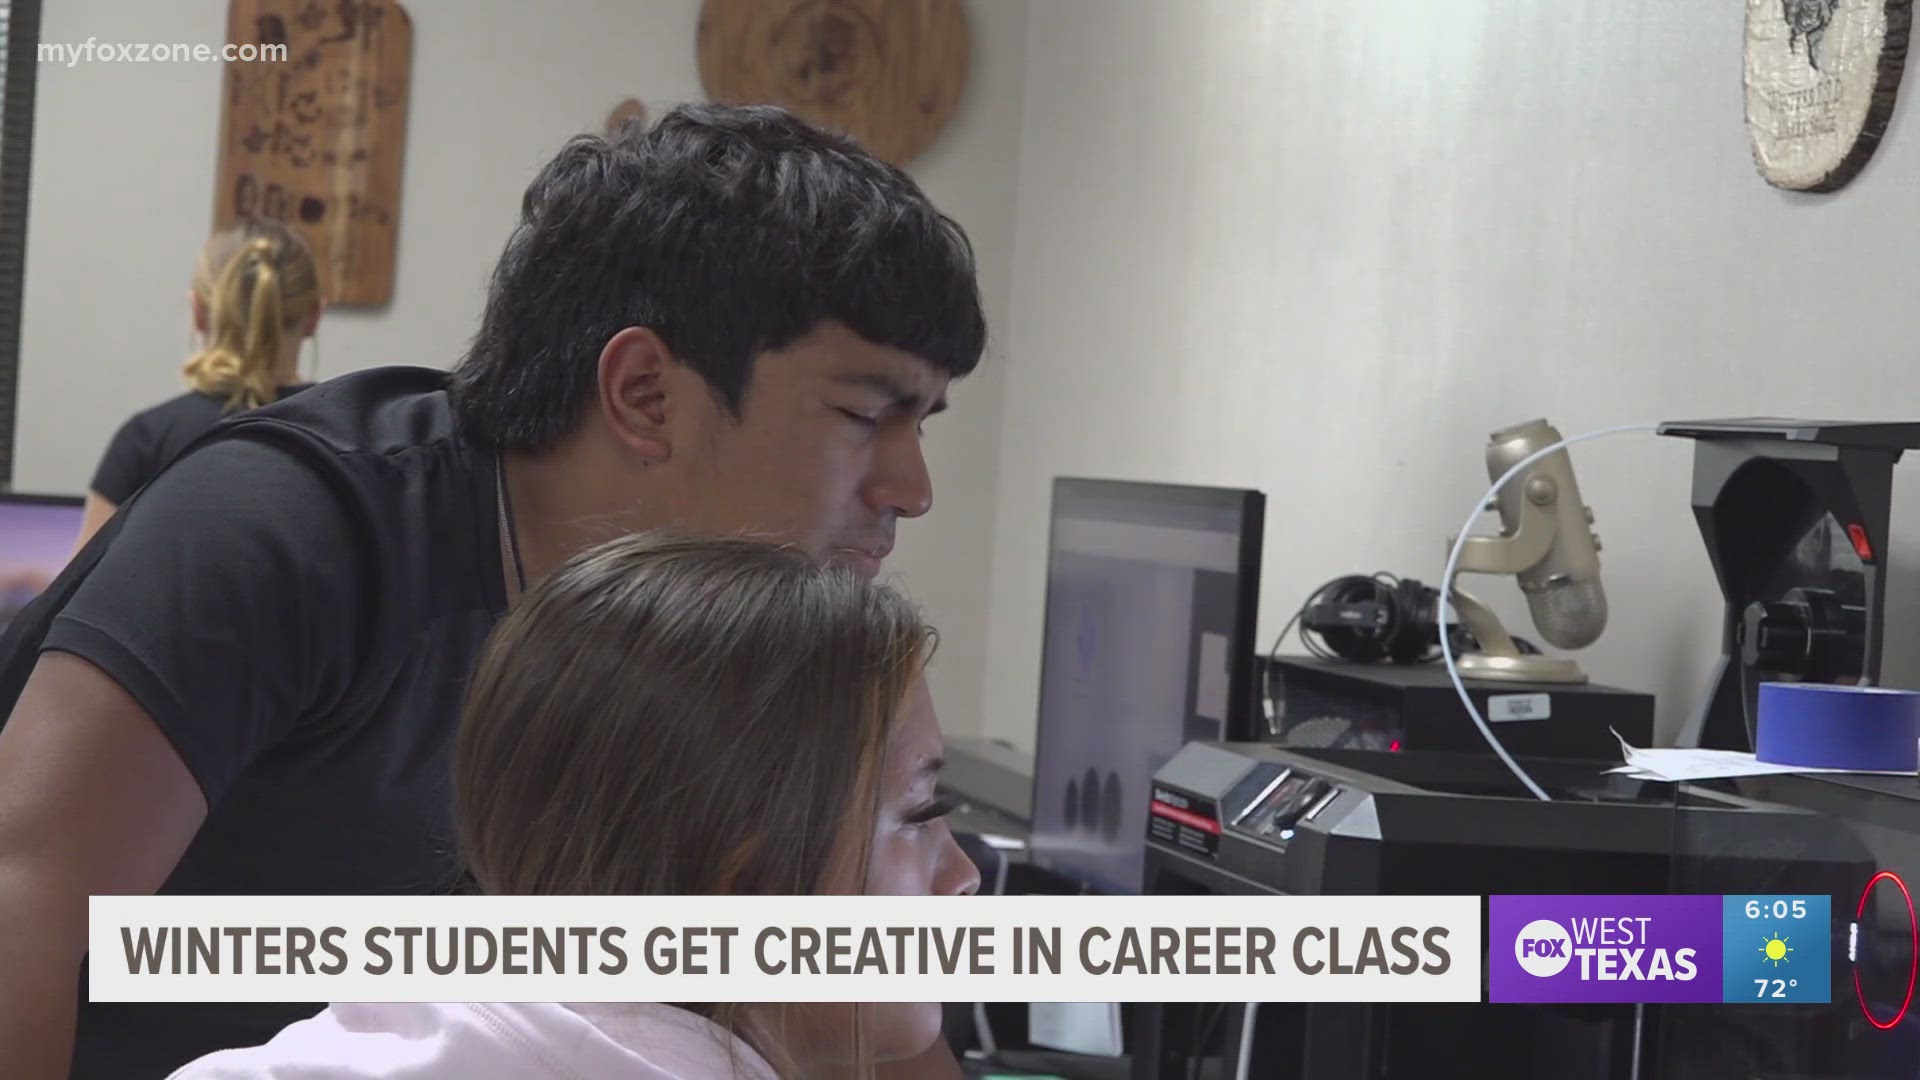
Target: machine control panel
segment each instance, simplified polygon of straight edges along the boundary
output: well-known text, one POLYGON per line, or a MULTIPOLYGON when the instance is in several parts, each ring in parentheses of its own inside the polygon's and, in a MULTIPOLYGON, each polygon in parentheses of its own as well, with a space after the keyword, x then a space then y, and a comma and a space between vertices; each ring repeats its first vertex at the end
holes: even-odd
POLYGON ((1275 843, 1282 843, 1291 838, 1294 829, 1317 814, 1338 795, 1340 787, 1332 781, 1303 770, 1264 761, 1253 768, 1231 791, 1226 801, 1227 826, 1237 832, 1275 843))

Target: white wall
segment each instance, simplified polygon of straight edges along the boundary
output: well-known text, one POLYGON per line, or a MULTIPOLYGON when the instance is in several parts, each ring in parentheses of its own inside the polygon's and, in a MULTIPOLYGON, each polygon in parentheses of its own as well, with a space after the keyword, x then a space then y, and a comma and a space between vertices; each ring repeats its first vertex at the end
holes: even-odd
MULTIPOLYGON (((19 490, 79 492, 112 431, 129 413, 179 392, 178 370, 189 344, 185 297, 191 265, 211 221, 221 78, 220 64, 47 64, 38 73, 15 484, 19 490)), ((514 221, 524 185, 571 133, 598 128, 614 102, 636 95, 657 115, 676 101, 701 99, 694 46, 699 0, 563 0, 535 5, 507 0, 407 0, 415 35, 394 295, 388 308, 330 312, 318 337, 323 375, 393 363, 446 366, 458 358, 477 323, 488 273, 514 221)), ((944 630, 935 688, 953 730, 977 727, 985 601, 980 585, 990 560, 1001 360, 953 392, 956 409, 934 424, 929 455, 940 486, 936 516, 903 528, 895 568, 944 630)), ((974 72, 957 118, 914 169, 932 196, 968 229, 980 250, 982 282, 994 328, 1005 325, 1026 0, 973 4, 974 72)), ((61 0, 46 7, 43 42, 223 42, 224 0, 61 0)))
MULTIPOLYGON (((1743 121, 1741 4, 1543 4, 1527 0, 1132 0, 1048 0, 1031 11, 991 603, 985 724, 989 732, 1032 745, 1049 477, 1062 473, 1262 487, 1269 495, 1262 646, 1311 587, 1339 573, 1385 569, 1435 582, 1444 546, 1485 484, 1481 453, 1488 432, 1542 414, 1570 433, 1623 422, 1751 413, 1893 420, 1920 412, 1920 309, 1910 283, 1920 266, 1920 125, 1905 102, 1875 162, 1838 196, 1787 196, 1753 172, 1743 121)), ((1718 596, 1688 505, 1691 443, 1626 435, 1574 449, 1584 495, 1596 510, 1614 619, 1605 638, 1578 656, 1597 680, 1655 691, 1666 728, 1697 703, 1717 637, 1718 596)), ((1911 685, 1920 663, 1914 568, 1920 548, 1920 460, 1897 473, 1889 662, 1895 682, 1911 685)), ((1514 630, 1531 630, 1512 584, 1485 587, 1514 630)))
MULTIPOLYGON (((1259 486, 1271 495, 1262 635, 1271 635, 1307 588, 1336 573, 1383 568, 1434 580, 1445 540, 1480 489, 1482 440, 1497 426, 1543 414, 1569 432, 1620 422, 1749 412, 1900 419, 1920 397, 1920 369, 1908 362, 1920 317, 1903 284, 1920 231, 1909 182, 1920 162, 1920 130, 1903 104, 1875 163, 1838 196, 1791 196, 1769 189, 1752 171, 1742 119, 1739 6, 1630 2, 1582 10, 1510 0, 1208 0, 973 2, 974 75, 954 124, 912 170, 976 240, 994 340, 987 362, 930 432, 939 495, 933 517, 905 526, 894 567, 944 630, 936 687, 949 729, 1032 742, 1048 478, 1066 473, 1259 486)), ((29 242, 17 486, 77 491, 114 424, 172 391, 187 332, 181 294, 211 209, 218 65, 42 66, 29 242)), ((336 312, 321 334, 326 373, 388 362, 449 364, 464 346, 524 182, 570 131, 596 126, 612 102, 631 93, 658 109, 699 94, 692 44, 698 0, 572 0, 532 10, 503 1, 411 0, 416 38, 395 303, 382 312, 336 312)), ((1601 680, 1654 690, 1668 726, 1695 703, 1713 649, 1718 599, 1686 504, 1690 444, 1637 435, 1576 449, 1583 491, 1598 512, 1615 621, 1582 661, 1601 680)), ((46 11, 45 40, 220 40, 224 3, 65 0, 46 11)), ((1920 678, 1914 556, 1920 552, 1920 465, 1909 461, 1897 477, 1889 668, 1896 684, 1920 678)), ((1524 609, 1510 585, 1493 585, 1503 615, 1525 633, 1524 609)))
MULTIPOLYGON (((189 343, 185 296, 191 265, 210 225, 220 110, 221 64, 84 63, 73 68, 44 63, 39 70, 22 349, 21 412, 15 485, 25 489, 80 490, 105 439, 129 412, 179 391, 178 367, 189 343)), ((478 320, 486 276, 515 218, 520 194, 533 173, 572 132, 597 128, 614 102, 633 94, 656 108, 699 93, 692 45, 697 4, 572 0, 541 12, 502 0, 409 0, 415 35, 393 300, 385 309, 343 309, 329 313, 318 338, 323 375, 391 363, 445 366, 457 358, 478 320)), ((155 4, 134 0, 64 0, 46 7, 42 41, 224 42, 227 4, 218 0, 155 4)))
POLYGON ((993 518, 997 510, 1004 387, 1014 359, 1005 345, 1014 243, 1015 198, 1023 114, 1028 0, 974 0, 970 5, 971 76, 953 120, 936 144, 908 167, 933 201, 965 228, 975 249, 989 333, 988 353, 973 375, 949 388, 950 411, 928 422, 926 451, 935 486, 934 508, 928 517, 900 525, 898 546, 889 566, 893 581, 922 605, 939 630, 941 639, 929 677, 945 731, 950 735, 982 734, 987 648, 988 580, 994 545, 993 518))

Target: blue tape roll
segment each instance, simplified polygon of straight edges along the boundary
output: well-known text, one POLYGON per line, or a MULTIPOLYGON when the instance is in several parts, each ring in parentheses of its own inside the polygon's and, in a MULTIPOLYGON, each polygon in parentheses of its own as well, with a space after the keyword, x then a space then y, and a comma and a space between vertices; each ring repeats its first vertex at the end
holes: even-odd
POLYGON ((1886 688, 1803 683, 1762 683, 1759 688, 1756 748, 1756 760, 1770 764, 1869 771, 1913 771, 1920 766, 1920 693, 1886 688))

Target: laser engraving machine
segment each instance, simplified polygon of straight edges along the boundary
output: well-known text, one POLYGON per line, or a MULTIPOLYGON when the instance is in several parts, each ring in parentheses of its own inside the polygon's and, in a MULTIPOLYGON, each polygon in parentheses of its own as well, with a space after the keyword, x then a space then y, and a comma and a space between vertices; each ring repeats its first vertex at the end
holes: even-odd
POLYGON ((1779 419, 1673 421, 1660 426, 1662 434, 1696 439, 1691 504, 1725 600, 1722 654, 1706 699, 1681 732, 1679 744, 1742 750, 1753 749, 1758 684, 1767 681, 1877 684, 1880 678, 1892 471, 1906 449, 1920 448, 1920 423, 1869 423, 1779 419))

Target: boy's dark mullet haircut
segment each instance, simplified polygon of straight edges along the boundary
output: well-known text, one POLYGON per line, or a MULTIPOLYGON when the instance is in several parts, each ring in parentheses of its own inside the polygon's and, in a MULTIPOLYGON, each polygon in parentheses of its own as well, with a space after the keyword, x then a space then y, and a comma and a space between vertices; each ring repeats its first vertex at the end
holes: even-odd
POLYGON ((678 358, 701 374, 719 402, 737 417, 757 354, 786 347, 828 319, 837 321, 869 341, 917 356, 956 379, 972 371, 986 339, 971 247, 962 230, 932 205, 904 171, 874 158, 848 139, 812 128, 785 110, 768 106, 684 105, 667 112, 651 129, 631 123, 610 137, 576 136, 541 172, 524 195, 521 217, 493 274, 481 327, 452 378, 452 395, 463 426, 505 449, 540 452, 571 434, 595 395, 597 360, 608 339, 627 326, 651 327, 678 358))

